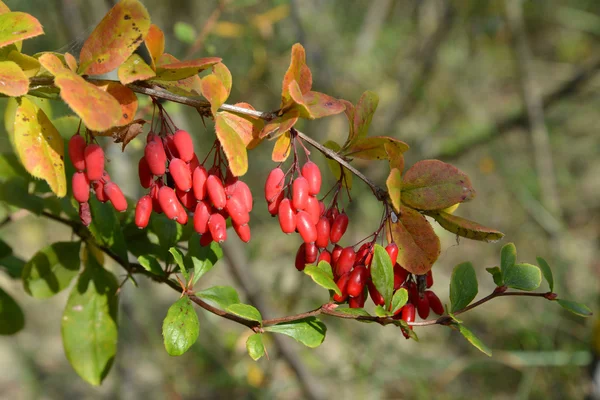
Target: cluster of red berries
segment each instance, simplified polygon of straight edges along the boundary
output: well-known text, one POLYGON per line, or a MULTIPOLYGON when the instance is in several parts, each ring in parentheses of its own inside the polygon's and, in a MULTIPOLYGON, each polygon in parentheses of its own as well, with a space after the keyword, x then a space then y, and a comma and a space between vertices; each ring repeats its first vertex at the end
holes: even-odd
MULTIPOLYGON (((214 241, 221 243, 227 239, 227 219, 231 218, 233 227, 242 241, 248 242, 251 238, 249 223, 253 202, 252 196, 249 188, 244 182, 233 176, 228 168, 226 174, 221 173, 221 157, 209 171, 200 163, 194 151, 191 136, 184 130, 177 130, 174 134, 158 135, 149 133, 143 156, 138 163, 139 180, 143 188, 150 189, 149 193, 141 198, 136 205, 135 224, 140 228, 145 228, 148 224, 152 212, 164 213, 166 217, 183 225, 188 223, 188 212, 193 213, 193 227, 201 236, 200 242, 204 247, 214 241)), ((220 157, 220 146, 217 146, 217 153, 220 157)))
POLYGON ((93 188, 97 199, 102 202, 110 201, 113 206, 117 211, 121 212, 127 210, 127 201, 118 185, 110 180, 110 175, 104 170, 105 160, 104 150, 97 144, 92 143, 88 144, 84 138, 78 133, 69 139, 68 148, 69 156, 72 163, 76 170, 72 177, 72 189, 75 200, 79 203, 79 215, 82 223, 87 227, 91 222, 91 214, 89 204, 90 188, 93 188))

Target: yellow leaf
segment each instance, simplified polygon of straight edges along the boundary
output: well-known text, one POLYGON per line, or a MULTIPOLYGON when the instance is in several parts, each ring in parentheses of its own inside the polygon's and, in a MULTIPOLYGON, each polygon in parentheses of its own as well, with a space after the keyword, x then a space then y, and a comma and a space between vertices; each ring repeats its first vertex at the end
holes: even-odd
POLYGON ((211 33, 217 36, 228 38, 238 38, 243 34, 245 29, 243 25, 226 21, 222 21, 217 23, 211 33))
POLYGON ((289 130, 282 135, 278 138, 274 146, 272 154, 272 160, 275 162, 282 162, 286 160, 290 154, 291 150, 291 136, 289 130))
POLYGON ((229 163, 229 168, 234 176, 242 176, 247 172, 248 166, 248 158, 245 144, 241 137, 229 123, 228 119, 223 117, 223 113, 217 113, 215 116, 215 126, 217 137, 219 140, 229 163))
POLYGON ((0 93, 13 97, 22 96, 28 93, 29 81, 26 75, 16 63, 12 61, 0 61, 0 93))
POLYGON ((141 56, 137 54, 132 54, 118 69, 118 77, 123 86, 139 80, 143 81, 155 77, 155 72, 149 65, 145 63, 141 56))
POLYGON ((22 53, 16 50, 13 50, 8 54, 7 59, 16 63, 23 71, 26 77, 29 78, 34 77, 39 71, 41 67, 39 61, 33 57, 22 53))

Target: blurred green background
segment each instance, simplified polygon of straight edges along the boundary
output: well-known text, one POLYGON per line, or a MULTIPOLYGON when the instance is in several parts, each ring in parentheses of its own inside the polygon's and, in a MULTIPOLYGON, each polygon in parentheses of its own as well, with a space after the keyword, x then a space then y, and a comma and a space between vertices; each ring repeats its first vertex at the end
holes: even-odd
MULTIPOLYGON (((597 309, 600 236, 600 95, 600 2, 593 0, 452 0, 143 0, 153 20, 166 33, 167 51, 180 58, 219 55, 232 72, 234 84, 229 103, 246 101, 262 111, 279 107, 281 80, 288 65, 291 46, 300 41, 305 47, 316 90, 356 103, 364 89, 378 92, 381 101, 369 133, 397 137, 412 146, 406 155, 407 167, 421 159, 436 158, 453 163, 469 175, 478 193, 475 200, 460 207, 455 213, 506 233, 504 241, 492 245, 460 239, 434 225, 442 240, 442 254, 434 267, 435 291, 447 303, 449 276, 454 265, 470 259, 478 271, 481 295, 491 292, 494 283, 484 269, 497 264, 502 243, 515 242, 521 261, 534 262, 536 254, 545 257, 556 272, 558 294, 597 309)), ((121 297, 119 350, 112 371, 101 387, 91 387, 78 378, 63 354, 59 325, 68 291, 42 302, 24 294, 21 283, 0 273, 0 284, 26 311, 26 328, 15 337, 0 337, 0 397, 10 399, 44 398, 122 399, 227 399, 368 398, 447 399, 482 398, 507 399, 580 399, 593 392, 588 366, 593 360, 593 319, 583 320, 544 300, 523 298, 498 299, 463 316, 463 320, 495 353, 491 359, 480 353, 455 332, 441 326, 417 329, 421 343, 405 340, 397 328, 326 319, 329 330, 323 346, 310 350, 287 338, 267 341, 268 358, 255 363, 244 353, 248 329, 200 311, 201 335, 188 354, 175 358, 165 354, 160 327, 168 306, 178 298, 176 292, 140 278, 140 289, 126 284, 121 297)), ((231 284, 239 290, 243 299, 258 306, 267 318, 309 310, 326 301, 323 291, 292 266, 299 239, 281 234, 277 222, 269 217, 261 195, 265 177, 274 164, 270 160, 270 143, 250 152, 250 169, 246 177, 257 201, 251 222, 253 238, 248 246, 229 238, 226 248, 230 256, 198 283, 197 288, 231 284)), ((28 12, 39 18, 47 35, 24 42, 24 53, 53 50, 78 54, 78 48, 109 8, 110 0, 5 0, 10 9, 28 12)), ((0 228, 1 238, 11 244, 18 256, 27 259, 46 244, 72 238, 68 229, 33 216, 0 228)), ((344 243, 354 243, 374 231, 382 210, 365 185, 356 183, 347 208, 351 222, 344 243)), ((109 146, 109 172, 131 197, 139 198, 142 190, 136 182, 142 140, 137 139, 122 154, 118 145, 109 146)), ((169 104, 168 111, 179 126, 193 133, 200 158, 215 138, 212 124, 186 108, 169 104)), ((348 124, 343 115, 298 125, 299 129, 320 141, 345 139, 348 124)), ((375 181, 383 183, 389 170, 386 163, 356 161, 356 165, 375 181)), ((0 134, 0 151, 11 152, 5 133, 0 134)), ((53 104, 53 117, 69 113, 65 106, 53 104)), ((313 160, 327 172, 324 158, 314 152, 313 160)), ((123 271, 112 265, 120 278, 123 271)))

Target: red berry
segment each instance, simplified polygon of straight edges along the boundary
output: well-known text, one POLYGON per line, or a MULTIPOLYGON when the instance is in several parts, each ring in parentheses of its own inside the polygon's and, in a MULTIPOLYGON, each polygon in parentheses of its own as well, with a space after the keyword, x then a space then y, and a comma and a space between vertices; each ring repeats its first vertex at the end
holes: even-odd
POLYGON ((173 158, 179 158, 179 153, 176 147, 175 146, 173 139, 173 135, 168 135, 163 138, 163 142, 165 146, 167 156, 169 160, 173 158))
POLYGON ((162 180, 158 180, 150 189, 150 193, 149 193, 152 199, 153 209, 153 211, 159 214, 163 213, 158 197, 159 190, 163 185, 162 180))
POLYGON ((311 219, 312 223, 316 225, 319 221, 320 217, 320 210, 319 203, 318 199, 314 196, 310 195, 312 196, 308 196, 306 208, 305 210, 308 212, 311 217, 311 219))
POLYGON ((399 277, 394 279, 399 279, 402 284, 406 279, 408 276, 409 272, 402 267, 397 263, 394 266, 394 275, 399 277))
POLYGON ((409 298, 409 302, 415 305, 418 304, 419 298, 419 296, 417 288, 415 283, 411 281, 407 283, 406 282, 405 286, 408 292, 409 298))
POLYGON ((272 217, 278 214, 279 207, 284 198, 284 195, 283 190, 281 193, 280 191, 275 200, 275 201, 268 203, 268 210, 272 217))
POLYGON ((274 168, 269 174, 266 181, 264 191, 266 202, 270 203, 274 201, 283 188, 285 174, 281 168, 274 168))
POLYGON ((429 305, 431 309, 435 314, 440 315, 444 314, 444 308, 442 303, 438 296, 432 291, 426 289, 425 294, 425 298, 427 298, 429 305))
POLYGON ((104 190, 103 188, 104 193, 108 198, 112 204, 116 211, 122 212, 127 209, 127 201, 119 186, 113 182, 109 181, 104 184, 104 190))
POLYGON ((427 272, 426 279, 426 286, 427 288, 431 288, 432 287, 434 282, 433 279, 432 270, 430 270, 427 272))
POLYGON ((327 263, 331 264, 331 254, 329 251, 325 250, 323 250, 320 254, 317 261, 317 264, 322 261, 326 261, 327 263))
POLYGON ((179 216, 179 210, 180 206, 175 191, 171 188, 167 186, 162 186, 158 191, 158 201, 162 210, 169 219, 174 220, 179 216))
POLYGON ((320 211, 319 215, 321 216, 324 215, 325 211, 325 205, 323 201, 319 201, 319 205, 320 211))
POLYGON ((307 208, 308 196, 308 181, 302 175, 293 181, 292 188, 292 204, 295 210, 304 210, 307 208))
POLYGON ((194 170, 192 178, 192 184, 194 195, 197 200, 203 200, 206 196, 206 183, 208 176, 206 169, 202 166, 197 166, 194 170))
POLYGON ((207 232, 201 235, 200 241, 200 245, 203 246, 209 246, 213 241, 212 235, 211 235, 210 231, 207 231, 207 232))
POLYGON ((347 290, 349 295, 353 297, 358 297, 362 292, 367 282, 369 275, 368 271, 364 265, 357 265, 352 271, 349 279, 348 286, 347 290))
POLYGON ((81 223, 86 227, 90 225, 92 221, 91 211, 90 208, 89 203, 85 202, 79 204, 79 215, 81 223))
POLYGON ((341 296, 337 294, 333 295, 333 300, 339 303, 346 301, 348 297, 347 287, 349 282, 350 274, 346 274, 342 276, 336 281, 336 283, 342 294, 341 296))
POLYGON ((278 212, 278 218, 281 229, 283 233, 289 234, 295 232, 297 223, 297 216, 292 208, 291 203, 289 199, 286 198, 281 201, 278 212))
POLYGON ((251 237, 251 233, 250 228, 248 224, 240 225, 239 225, 232 221, 232 225, 235 231, 241 240, 246 243, 250 241, 251 237))
POLYGON ((211 208, 207 201, 204 200, 197 203, 197 205, 195 209, 193 221, 194 221, 194 230, 199 233, 202 234, 206 233, 208 229, 208 222, 210 215, 211 208))
POLYGON ((295 266, 298 271, 303 271, 306 265, 306 245, 307 244, 303 243, 299 246, 295 259, 295 266))
POLYGON ((219 213, 215 213, 210 216, 208 223, 208 227, 212 237, 215 242, 221 243, 225 241, 227 237, 227 233, 226 228, 227 230, 226 222, 225 218, 219 213))
POLYGON ((193 174, 194 171, 200 164, 196 154, 194 154, 192 159, 191 161, 187 163, 190 174, 193 174))
POLYGON ((309 214, 305 211, 301 211, 296 214, 296 228, 301 236, 304 242, 307 243, 315 242, 317 238, 317 233, 316 226, 312 222, 309 214))
POLYGON ((135 224, 140 228, 145 228, 148 224, 152 211, 152 198, 148 195, 144 195, 146 196, 141 197, 137 203, 135 211, 135 224))
POLYGON ((335 219, 331 227, 330 239, 331 243, 337 243, 341 238, 344 234, 347 228, 348 224, 348 216, 344 213, 340 213, 335 219))
POLYGON ((417 306, 418 315, 419 315, 421 319, 426 319, 429 315, 430 309, 430 305, 428 299, 428 297, 424 296, 423 298, 419 297, 418 299, 417 306))
POLYGON ((81 171, 85 170, 85 159, 84 152, 86 145, 86 141, 81 135, 77 134, 71 137, 68 144, 68 151, 71 162, 77 171, 81 171))
POLYGON ((153 176, 151 172, 145 157, 142 157, 138 164, 138 174, 141 186, 147 189, 152 185, 153 181, 153 176))
POLYGON ((364 263, 366 259, 368 254, 371 252, 372 248, 372 244, 368 242, 367 243, 363 243, 359 249, 356 254, 356 258, 357 262, 361 262, 364 263))
POLYGON ((339 214, 339 211, 334 207, 333 207, 328 210, 327 211, 325 215, 329 219, 330 223, 330 225, 332 225, 339 214))
POLYGON ((343 249, 335 265, 336 271, 336 276, 341 276, 345 274, 350 272, 354 264, 356 258, 356 254, 352 246, 350 246, 343 249))
POLYGON ((395 265, 397 261, 398 253, 399 250, 397 245, 395 245, 397 244, 393 242, 389 244, 388 244, 385 249, 388 254, 390 257, 393 266, 394 265, 395 265))
MULTIPOLYGON (((402 307, 401 315, 401 319, 407 322, 408 323, 414 322, 415 318, 415 307, 414 305, 409 303, 402 307)), ((412 325, 411 328, 412 330, 412 325)))
POLYGON ((394 275, 394 283, 393 288, 394 290, 398 290, 402 285, 404 282, 399 275, 395 274, 394 275))
POLYGON ((329 243, 330 230, 330 226, 329 221, 326 217, 322 216, 319 220, 316 225, 317 234, 316 245, 320 248, 326 248, 329 243))
POLYGON ((192 188, 192 177, 190 173, 186 163, 181 159, 177 158, 173 158, 169 164, 169 171, 175 183, 176 188, 182 191, 187 192, 192 188))
POLYGON ((336 265, 339 258, 343 249, 342 247, 336 244, 333 249, 331 255, 332 253, 332 265, 336 265))
MULTIPOLYGON (((206 188, 208 196, 212 204, 218 209, 223 209, 226 205, 226 200, 227 202, 225 191, 222 183, 220 179, 215 175, 209 175, 206 182, 206 188)), ((213 234, 213 238, 217 239, 216 238, 213 234)))
POLYGON ((306 243, 305 246, 305 257, 306 263, 312 264, 313 263, 317 260, 318 254, 318 249, 315 243, 306 243))
POLYGON ((355 297, 350 297, 349 301, 348 302, 350 308, 363 308, 366 300, 364 290, 359 296, 355 297))
POLYGON ((83 172, 75 172, 72 177, 72 187, 73 195, 76 201, 80 203, 88 202, 90 195, 90 183, 85 173, 83 172))
POLYGON ((181 225, 186 225, 188 221, 189 217, 187 212, 185 208, 179 203, 178 202, 179 206, 178 211, 177 222, 181 225))
POLYGON ((162 142, 158 140, 151 140, 146 146, 144 152, 146 160, 148 164, 149 168, 153 175, 160 176, 164 175, 166 171, 166 167, 167 157, 165 152, 163 146, 162 142))
POLYGON ((190 162, 194 156, 194 151, 193 142, 188 132, 184 130, 177 130, 173 136, 173 142, 179 154, 179 158, 186 162, 190 162))
POLYGON ((250 220, 250 216, 242 200, 237 196, 231 196, 226 202, 226 206, 225 210, 227 211, 233 222, 239 225, 247 224, 250 220))
POLYGON ((197 204, 197 201, 192 191, 184 192, 178 189, 176 189, 176 193, 178 198, 185 208, 190 211, 194 211, 195 208, 197 204))
POLYGON ((239 197, 242 201, 245 206, 247 211, 251 213, 253 206, 253 198, 250 189, 246 183, 240 180, 236 183, 234 187, 233 194, 239 197))
POLYGON ((369 280, 367 284, 369 294, 374 304, 377 305, 383 306, 385 303, 385 301, 383 297, 377 289, 371 280, 369 280))
POLYGON ((104 169, 104 165, 105 161, 104 152, 100 146, 96 144, 91 144, 86 146, 84 152, 85 164, 86 170, 86 174, 89 180, 92 181, 101 179, 104 169))
POLYGON ((314 162, 308 161, 302 168, 301 172, 303 177, 305 177, 308 182, 309 190, 309 194, 313 195, 317 195, 319 193, 321 185, 321 173, 318 166, 314 162))
POLYGON ((108 201, 108 197, 104 194, 104 183, 102 180, 92 181, 91 185, 94 190, 96 197, 100 202, 104 203, 108 201))

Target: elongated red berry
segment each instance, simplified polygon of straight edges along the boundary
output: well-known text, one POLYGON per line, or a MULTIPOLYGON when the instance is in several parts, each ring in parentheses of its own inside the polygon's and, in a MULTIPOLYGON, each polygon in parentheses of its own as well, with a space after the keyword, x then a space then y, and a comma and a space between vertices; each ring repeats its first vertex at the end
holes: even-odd
POLYGON ((85 147, 84 151, 84 155, 86 171, 87 178, 91 181, 101 179, 104 170, 105 158, 103 149, 99 145, 95 144, 90 144, 85 147))
POLYGON ((155 182, 153 186, 151 186, 149 195, 151 196, 153 205, 153 211, 159 214, 162 214, 163 212, 159 202, 158 197, 159 190, 163 185, 162 180, 160 180, 155 182))
POLYGON ((139 199, 136 205, 135 214, 135 222, 136 226, 140 228, 140 229, 145 228, 148 224, 152 211, 152 199, 149 195, 145 195, 139 199))
POLYGON ((89 203, 85 202, 86 203, 80 203, 79 206, 79 217, 82 224, 87 227, 91 224, 92 220, 91 212, 90 208, 89 203))
POLYGON ((81 171, 85 170, 85 161, 84 152, 86 145, 86 141, 81 135, 77 134, 71 137, 68 144, 68 151, 71 162, 77 171, 81 171))
POLYGON ((330 223, 330 225, 332 225, 339 214, 339 211, 334 207, 333 207, 328 210, 327 210, 325 214, 328 219, 329 219, 330 223))
POLYGON ((211 208, 207 201, 205 200, 197 203, 194 214, 193 223, 194 221, 194 230, 199 233, 202 234, 206 233, 208 229, 208 221, 210 217, 211 213, 211 208))
MULTIPOLYGON (((225 192, 224 187, 220 179, 215 175, 209 175, 206 182, 206 188, 208 196, 212 204, 218 209, 223 209, 226 205, 226 196, 225 192)), ((212 237, 216 240, 215 236, 212 237)))
POLYGON ((411 281, 407 283, 406 282, 405 286, 408 292, 409 298, 409 302, 415 305, 418 304, 419 298, 419 296, 416 284, 411 281))
POLYGON ((162 186, 158 191, 158 201, 162 210, 165 214, 167 218, 174 220, 179 216, 179 201, 174 190, 167 186, 162 186))
POLYGON ((268 203, 268 210, 272 217, 278 214, 279 207, 284 198, 284 192, 282 191, 283 192, 279 192, 279 194, 273 202, 268 203))
POLYGON ((269 174, 266 181, 264 190, 265 198, 268 203, 273 202, 282 190, 284 183, 284 178, 285 174, 281 168, 274 168, 269 174))
POLYGON ((232 225, 239 238, 244 242, 246 243, 250 241, 251 237, 251 233, 250 228, 248 224, 240 225, 239 225, 232 221, 232 225))
POLYGON ((398 290, 402 285, 404 282, 399 275, 395 274, 394 275, 394 281, 393 288, 394 290, 398 290))
POLYGON ((297 224, 297 216, 292 208, 291 203, 289 199, 286 198, 281 201, 278 212, 278 218, 281 229, 283 233, 289 234, 295 232, 297 224))
POLYGON ((296 228, 301 236, 304 242, 307 243, 315 242, 317 238, 317 233, 316 226, 312 222, 309 214, 305 211, 299 211, 296 215, 296 228))
POLYGON ((303 271, 305 268, 307 262, 306 261, 306 249, 305 251, 306 244, 302 243, 299 247, 296 254, 295 261, 295 268, 299 271, 303 271))
POLYGON ((331 264, 331 254, 329 251, 325 250, 322 250, 320 254, 317 261, 317 264, 322 261, 326 261, 327 263, 331 264))
POLYGON ((358 297, 362 292, 367 282, 369 275, 368 271, 364 265, 356 265, 350 274, 347 291, 350 296, 354 297, 358 297))
POLYGON ((336 265, 339 258, 343 249, 342 247, 336 244, 333 249, 331 253, 332 255, 332 266, 334 266, 336 265))
POLYGON ((326 248, 329 243, 330 229, 329 220, 324 216, 319 219, 316 225, 317 235, 316 245, 320 248, 326 248))
POLYGON ((169 160, 175 158, 179 158, 179 153, 176 147, 175 146, 173 139, 173 135, 168 135, 163 138, 163 140, 164 146, 167 157, 169 160))
POLYGON ((197 200, 204 200, 206 196, 206 183, 208 176, 208 174, 204 166, 199 166, 194 169, 192 180, 192 184, 194 195, 197 200))
POLYGON ((180 207, 179 206, 178 213, 177 222, 181 225, 186 225, 189 219, 189 216, 185 208, 179 203, 180 207))
POLYGON ((200 245, 203 246, 209 246, 213 241, 212 235, 211 235, 210 231, 207 231, 207 232, 201 235, 200 241, 200 245))
POLYGON ((120 188, 116 183, 109 181, 104 184, 104 188, 103 190, 105 194, 108 198, 116 211, 121 212, 125 211, 127 208, 127 202, 125 197, 120 188))
POLYGON ((305 246, 305 258, 306 262, 310 264, 314 263, 317 259, 318 255, 318 249, 315 243, 306 243, 305 246))
POLYGON ((431 288, 433 286, 433 282, 434 283, 432 270, 430 270, 427 272, 426 281, 426 286, 427 288, 431 288))
POLYGON ((308 183, 308 189, 310 195, 316 195, 319 193, 321 186, 321 173, 318 167, 314 162, 308 161, 302 168, 301 172, 303 177, 305 177, 308 183))
POLYGON ((226 204, 225 210, 227 211, 233 222, 239 225, 247 224, 250 220, 250 216, 243 201, 239 197, 234 195, 227 199, 226 204))
POLYGON ((377 305, 383 306, 385 303, 385 301, 383 297, 377 289, 371 280, 369 280, 367 284, 369 294, 374 304, 377 305))
POLYGON ((419 297, 417 304, 417 308, 418 314, 419 315, 421 319, 426 319, 429 315, 430 310, 430 306, 427 295, 423 297, 419 297))
POLYGON ((242 201, 245 206, 247 211, 251 212, 253 208, 253 198, 250 189, 246 183, 240 180, 234 186, 233 194, 239 197, 242 201))
POLYGON ((343 275, 337 279, 336 283, 342 294, 340 295, 336 294, 333 296, 333 300, 339 303, 346 301, 348 297, 347 287, 350 276, 350 274, 346 274, 344 275, 343 275))
POLYGON ((361 263, 365 263, 367 256, 370 252, 372 249, 372 243, 368 242, 362 244, 359 249, 356 253, 356 258, 357 262, 361 263))
POLYGON ((403 268, 397 263, 394 266, 394 275, 399 277, 396 279, 398 279, 403 283, 406 279, 408 276, 409 272, 403 268))
POLYGON ((359 296, 355 297, 350 297, 348 301, 348 304, 350 308, 363 308, 366 300, 365 294, 364 290, 359 296))
POLYGON ((292 204, 295 210, 306 210, 309 195, 308 190, 308 181, 302 176, 296 178, 293 182, 292 187, 292 204))
POLYGON ((336 271, 336 276, 341 276, 345 274, 350 272, 354 264, 356 258, 356 254, 352 246, 350 246, 345 248, 341 251, 340 255, 335 265, 336 271))
POLYGON ((440 315, 444 314, 444 308, 442 303, 438 296, 432 291, 428 290, 426 290, 424 294, 428 301, 431 309, 435 314, 440 315))
MULTIPOLYGON (((414 322, 415 318, 415 306, 410 303, 405 305, 402 309, 401 314, 401 319, 409 323, 414 322)), ((411 328, 412 330, 412 325, 411 328)))
POLYGON ((104 203, 108 201, 108 197, 104 194, 104 183, 102 180, 92 181, 91 185, 95 193, 96 197, 100 202, 104 203))
POLYGON ((88 202, 90 195, 90 183, 85 173, 83 172, 75 172, 72 177, 72 187, 73 195, 76 201, 80 203, 88 202))
POLYGON ((312 223, 316 225, 319 221, 320 217, 320 208, 318 199, 314 196, 310 195, 307 200, 306 208, 305 210, 310 214, 312 223))
POLYGON ((151 140, 146 146, 144 152, 144 156, 149 167, 149 168, 153 175, 160 176, 164 175, 166 171, 166 166, 167 158, 162 142, 159 140, 151 140))
POLYGON ((185 192, 189 191, 192 187, 192 177, 189 172, 187 165, 182 159, 177 158, 173 158, 169 164, 169 171, 175 183, 176 188, 180 190, 185 192))
POLYGON ((192 191, 184 192, 178 189, 174 190, 176 191, 177 196, 181 203, 186 209, 193 212, 197 204, 197 201, 192 191))
POLYGON ((147 189, 152 185, 153 181, 153 175, 144 156, 140 160, 138 164, 138 174, 141 186, 147 189))
POLYGON ((188 132, 184 130, 177 130, 173 136, 173 142, 179 154, 179 158, 186 162, 190 162, 193 158, 194 152, 193 142, 188 132))
POLYGON ((321 216, 325 215, 325 205, 323 201, 319 201, 320 213, 319 215, 321 216))
POLYGON ((212 237, 215 242, 221 243, 225 241, 227 237, 227 233, 226 228, 227 228, 225 219, 220 213, 215 213, 210 216, 208 223, 208 227, 212 237))
POLYGON ((390 257, 393 266, 394 265, 395 265, 397 261, 398 253, 399 249, 396 243, 392 242, 387 245, 385 249, 388 254, 390 257))
POLYGON ((196 154, 194 153, 193 157, 191 161, 187 163, 188 167, 189 171, 190 169, 190 174, 193 174, 194 171, 200 164, 196 154))
POLYGON ((341 213, 336 217, 331 226, 330 239, 331 243, 337 243, 345 233, 348 225, 348 217, 345 213, 341 213))

